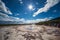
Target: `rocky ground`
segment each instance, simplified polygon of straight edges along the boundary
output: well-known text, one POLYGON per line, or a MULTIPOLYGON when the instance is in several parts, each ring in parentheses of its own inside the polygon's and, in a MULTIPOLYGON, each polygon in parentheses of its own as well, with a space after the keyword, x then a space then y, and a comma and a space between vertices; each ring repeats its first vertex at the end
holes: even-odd
POLYGON ((41 25, 21 25, 15 26, 17 25, 13 26, 3 26, 5 27, 0 26, 1 27, 0 30, 0 40, 60 40, 60 28, 53 27, 41 25))

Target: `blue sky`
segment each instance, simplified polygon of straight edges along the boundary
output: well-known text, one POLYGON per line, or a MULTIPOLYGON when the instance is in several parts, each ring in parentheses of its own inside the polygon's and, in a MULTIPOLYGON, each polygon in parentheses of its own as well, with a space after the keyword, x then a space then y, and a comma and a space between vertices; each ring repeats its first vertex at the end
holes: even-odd
MULTIPOLYGON (((8 11, 6 11, 6 12, 4 11, 3 12, 5 12, 5 13, 0 13, 0 15, 4 15, 4 17, 3 16, 0 16, 0 22, 2 19, 3 21, 22 21, 23 23, 31 23, 32 22, 32 23, 36 23, 41 21, 46 21, 47 20, 53 19, 53 18, 60 17, 60 0, 1 0, 1 2, 3 2, 4 4, 3 6, 5 6, 5 9, 4 10, 7 10, 8 9, 8 11), (8 17, 6 17, 6 14, 8 17), (6 19, 6 20, 3 20, 6 19), (7 13, 6 12, 7 12, 7 13), (4 18, 5 17, 5 18, 4 18)), ((2 6, 2 5, 1 6, 2 6)), ((0 9, 1 10, 1 9, 0 9)))

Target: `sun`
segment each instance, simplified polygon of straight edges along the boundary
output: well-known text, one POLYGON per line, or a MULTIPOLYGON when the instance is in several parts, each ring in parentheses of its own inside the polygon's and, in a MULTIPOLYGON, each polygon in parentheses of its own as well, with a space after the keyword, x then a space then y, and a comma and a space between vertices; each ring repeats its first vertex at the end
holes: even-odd
POLYGON ((29 5, 28 8, 31 10, 33 10, 33 5, 29 5))

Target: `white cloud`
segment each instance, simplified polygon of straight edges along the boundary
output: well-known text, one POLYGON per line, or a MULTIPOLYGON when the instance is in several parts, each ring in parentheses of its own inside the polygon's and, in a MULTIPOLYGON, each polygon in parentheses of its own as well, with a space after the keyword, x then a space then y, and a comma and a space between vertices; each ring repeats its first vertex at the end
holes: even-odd
POLYGON ((51 19, 52 17, 41 19, 37 19, 31 20, 27 20, 23 18, 19 18, 6 15, 7 14, 0 13, 0 21, 8 21, 17 22, 19 24, 27 24, 32 23, 36 23, 44 21, 47 21, 51 19))
POLYGON ((0 21, 21 21, 22 19, 16 17, 8 16, 7 14, 1 13, 0 14, 0 21))
POLYGON ((21 4, 23 4, 22 0, 20 3, 21 4))
MULTIPOLYGON (((11 11, 5 6, 5 3, 0 0, 0 21, 12 21, 12 17, 8 16, 7 14, 12 14, 11 11), (8 13, 6 14, 6 13, 8 13)), ((15 19, 15 18, 14 19, 15 19)))
POLYGON ((21 21, 23 24, 25 19, 23 18, 21 18, 9 16, 6 14, 0 12, 0 21, 7 21, 18 22, 20 23, 21 21))
POLYGON ((5 13, 11 14, 12 14, 10 10, 5 6, 5 3, 0 0, 0 21, 19 21, 20 19, 15 17, 9 16, 5 13), (2 13, 3 11, 4 13, 2 13))
POLYGON ((51 19, 53 17, 49 17, 49 18, 40 19, 30 20, 25 20, 23 17, 23 21, 21 18, 22 23, 24 24, 35 23, 42 22, 43 21, 47 21, 51 19))
POLYGON ((8 15, 3 13, 0 13, 0 16, 4 17, 8 17, 8 15))
POLYGON ((21 0, 19 0, 20 4, 23 4, 23 1, 21 0))
POLYGON ((33 18, 34 17, 40 13, 45 12, 46 12, 52 7, 58 3, 60 2, 60 0, 48 0, 46 1, 47 3, 44 7, 39 9, 38 11, 33 14, 33 18))
POLYGON ((6 7, 5 3, 0 0, 0 11, 4 12, 8 14, 12 14, 12 12, 6 7))

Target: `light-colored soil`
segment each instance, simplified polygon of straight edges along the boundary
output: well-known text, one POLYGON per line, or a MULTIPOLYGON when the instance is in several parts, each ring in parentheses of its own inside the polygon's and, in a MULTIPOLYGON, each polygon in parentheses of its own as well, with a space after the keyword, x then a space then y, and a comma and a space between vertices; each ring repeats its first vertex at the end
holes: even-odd
POLYGON ((20 25, 16 26, 8 26, 2 27, 1 25, 0 32, 0 40, 60 40, 60 28, 53 27, 41 25, 20 25))

